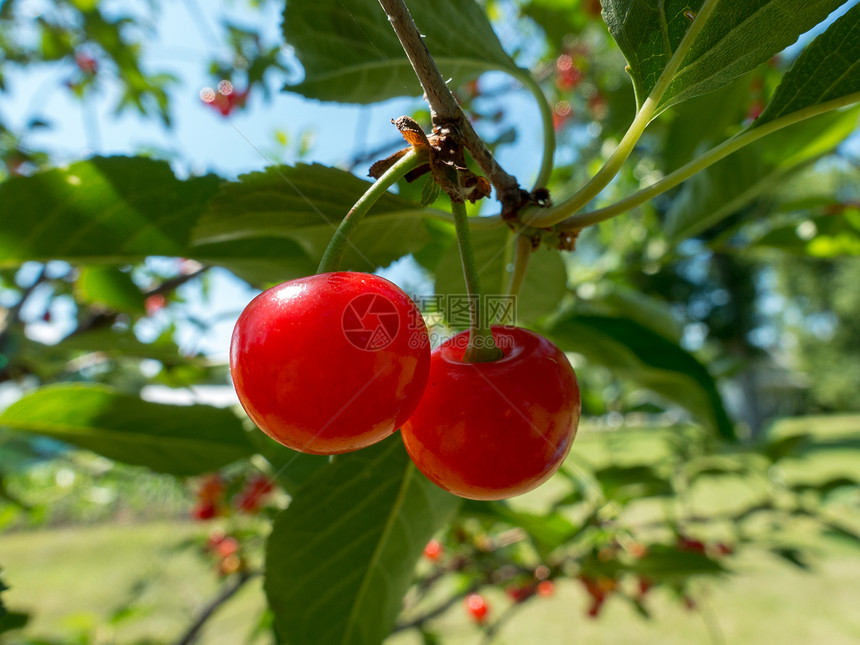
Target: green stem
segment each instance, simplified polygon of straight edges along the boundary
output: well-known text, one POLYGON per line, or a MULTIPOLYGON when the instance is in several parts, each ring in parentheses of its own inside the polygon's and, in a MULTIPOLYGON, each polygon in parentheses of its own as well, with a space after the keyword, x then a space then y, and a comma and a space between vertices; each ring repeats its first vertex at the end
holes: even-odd
POLYGON ((691 47, 720 0, 706 0, 665 67, 649 95, 642 104, 636 116, 620 142, 598 173, 570 198, 552 208, 537 212, 533 217, 523 217, 524 224, 539 228, 552 226, 576 213, 595 198, 615 177, 634 148, 647 126, 657 113, 661 100, 691 47))
POLYGON ((509 277, 506 294, 512 296, 517 296, 520 291, 527 271, 528 265, 533 249, 532 240, 522 235, 522 230, 516 234, 514 246, 513 268, 509 277))
POLYGON ((539 171, 533 188, 544 187, 548 185, 553 167, 556 144, 552 109, 544 93, 539 84, 527 70, 523 70, 523 73, 515 76, 531 94, 535 97, 541 116, 543 138, 543 154, 539 171))
POLYGON ((625 212, 676 186, 700 171, 721 160, 740 149, 776 131, 829 111, 860 102, 860 93, 855 93, 797 111, 759 126, 745 130, 712 149, 653 184, 608 207, 569 217, 558 224, 559 229, 564 230, 580 229, 609 219, 625 212))
POLYGON ((464 361, 469 362, 488 362, 496 360, 502 357, 502 352, 495 344, 483 300, 483 293, 480 287, 479 278, 479 272, 471 244, 469 224, 464 203, 452 200, 452 207, 467 292, 470 302, 474 304, 470 309, 471 320, 469 342, 464 355, 464 361))
POLYGON ((395 182, 425 161, 424 156, 413 148, 386 171, 359 199, 353 206, 341 222, 334 233, 324 253, 317 272, 325 273, 339 271, 343 254, 352 233, 370 209, 395 182))

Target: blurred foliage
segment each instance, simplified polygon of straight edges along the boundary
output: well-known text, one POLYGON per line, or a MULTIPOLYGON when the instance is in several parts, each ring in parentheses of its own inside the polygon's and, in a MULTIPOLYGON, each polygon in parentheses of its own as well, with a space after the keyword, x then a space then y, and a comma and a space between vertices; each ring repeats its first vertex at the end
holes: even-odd
MULTIPOLYGON (((313 272, 336 223, 369 185, 344 170, 309 164, 272 167, 233 179, 198 175, 150 156, 87 158, 56 168, 57 151, 30 147, 30 134, 48 128, 37 107, 16 130, 0 119, 0 397, 0 530, 162 516, 211 523, 211 536, 185 544, 210 562, 224 586, 210 606, 213 613, 268 562, 266 585, 273 612, 260 618, 258 635, 314 643, 312 618, 338 606, 329 629, 351 629, 356 642, 377 642, 390 630, 415 629, 428 644, 444 640, 433 620, 461 601, 488 641, 527 602, 550 594, 559 580, 577 580, 590 598, 589 616, 599 617, 605 602, 625 601, 647 618, 649 590, 660 586, 694 609, 700 583, 730 575, 737 551, 762 548, 794 567, 809 568, 814 560, 806 544, 792 541, 797 525, 858 547, 860 536, 840 517, 857 509, 858 472, 848 469, 809 479, 785 476, 815 455, 834 450, 856 457, 857 429, 836 438, 767 432, 774 416, 858 409, 858 215, 860 162, 841 141, 857 129, 856 109, 825 115, 760 140, 626 214, 578 234, 575 253, 536 250, 518 304, 518 319, 552 337, 573 358, 583 390, 584 405, 606 454, 574 455, 555 478, 529 499, 492 503, 453 501, 416 476, 395 438, 366 451, 330 460, 288 451, 254 430, 238 411, 202 403, 183 408, 150 400, 228 384, 227 372, 186 339, 204 337, 218 321, 200 314, 219 295, 209 292, 213 273, 227 271, 250 289, 313 272), (509 600, 503 612, 489 612, 481 592, 504 587, 509 600), (714 486, 741 487, 728 507, 707 496, 714 486), (318 588, 331 605, 301 605, 309 588, 318 588), (632 428, 639 425, 652 436, 639 453, 632 428)), ((543 123, 559 144, 547 189, 557 205, 599 171, 636 115, 637 98, 625 68, 625 55, 640 95, 666 65, 666 50, 648 60, 646 33, 619 31, 618 15, 633 2, 604 2, 612 33, 592 0, 449 0, 412 7, 432 52, 449 75, 458 99, 494 151, 529 136, 510 112, 511 97, 533 78, 547 103, 543 123)), ((588 208, 606 207, 676 171, 709 150, 783 112, 824 100, 824 94, 804 90, 786 102, 784 89, 806 79, 819 56, 860 19, 857 4, 804 53, 772 55, 841 1, 812 4, 764 32, 758 18, 741 25, 728 13, 709 29, 730 32, 722 47, 729 72, 681 70, 659 118, 651 123, 622 170, 588 208), (755 56, 745 59, 736 44, 758 28, 755 56)), ((224 18, 203 65, 213 81, 204 101, 225 117, 247 107, 249 92, 268 93, 267 76, 308 97, 365 103, 416 91, 418 87, 382 13, 371 4, 289 0, 282 34, 306 70, 301 82, 259 20, 262 3, 244 3, 248 21, 224 18), (345 44, 354 49, 353 66, 343 64, 345 44)), ((177 78, 149 68, 147 56, 163 6, 155 1, 122 7, 94 0, 60 0, 34 15, 31 2, 12 0, 0 4, 0 95, 10 70, 52 70, 85 110, 115 95, 114 115, 131 109, 154 127, 170 128, 177 78)), ((416 181, 381 200, 354 240, 361 253, 347 258, 349 268, 374 271, 406 257, 418 281, 443 296, 464 291, 452 226, 416 181)), ((501 292, 509 276, 511 235, 501 227, 473 233, 488 290, 501 292)), ((355 168, 403 145, 369 141, 353 158, 355 168)), ((0 633, 23 628, 28 616, 0 605, 0 633)), ((691 18, 680 13, 666 29, 666 44, 680 40, 691 18)), ((458 326, 445 312, 427 311, 435 330, 458 326)), ((855 77, 845 73, 833 91, 851 93, 855 77)), ((96 642, 89 625, 67 643, 96 642)), ((110 619, 134 620, 134 601, 110 619)))

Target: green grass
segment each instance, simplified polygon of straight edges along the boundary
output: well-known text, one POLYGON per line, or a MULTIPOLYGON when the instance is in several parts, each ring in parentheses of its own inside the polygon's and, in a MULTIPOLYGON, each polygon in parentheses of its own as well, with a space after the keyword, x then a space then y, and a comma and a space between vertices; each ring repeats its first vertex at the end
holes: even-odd
MULTIPOLYGON (((211 527, 187 522, 151 522, 54 528, 0 535, 0 563, 4 570, 2 579, 12 588, 3 595, 9 609, 32 612, 31 624, 23 632, 31 638, 46 637, 64 645, 74 643, 128 645, 135 643, 174 643, 217 591, 220 583, 209 562, 193 548, 180 547, 191 538, 207 534, 211 527), (128 605, 135 611, 128 619, 111 622, 112 615, 128 605), (74 634, 86 634, 89 640, 72 640, 74 634)), ((611 597, 598 621, 586 617, 587 598, 577 581, 561 581, 553 597, 530 599, 491 641, 497 645, 640 644, 681 645, 715 643, 756 645, 760 643, 850 645, 860 642, 860 584, 860 557, 856 548, 819 540, 814 570, 806 573, 766 554, 747 551, 730 561, 737 574, 700 590, 701 611, 685 611, 669 593, 657 589, 647 599, 654 618, 645 621, 623 600, 611 597)), ((777 433, 813 432, 834 442, 834 449, 820 450, 782 466, 780 476, 803 481, 827 478, 835 472, 860 478, 858 451, 840 448, 843 439, 860 436, 860 416, 790 420, 773 429, 777 433)), ((571 464, 583 473, 607 463, 653 463, 665 449, 666 432, 642 430, 609 435, 583 429, 571 464)), ((264 607, 260 579, 251 582, 208 623, 200 645, 236 645, 246 642, 264 607)), ((431 624, 446 645, 481 644, 481 635, 458 605, 431 624)), ((759 486, 730 477, 719 486, 707 485, 693 496, 696 507, 712 509, 737 503, 759 486)), ((537 511, 552 497, 553 483, 517 501, 537 511)), ((838 520, 860 528, 856 500, 852 505, 841 504, 838 520)), ((496 616, 511 605, 499 590, 487 593, 496 616)), ((403 633, 389 639, 388 645, 421 645, 417 633, 403 633)), ((0 636, 0 644, 15 645, 25 642, 21 634, 0 636)))
MULTIPOLYGON (((207 533, 209 529, 198 525, 171 523, 148 523, 74 528, 70 527, 0 536, 0 556, 4 570, 3 579, 12 588, 3 595, 10 610, 31 612, 31 620, 25 634, 56 638, 73 633, 91 634, 92 642, 130 643, 149 635, 167 643, 176 640, 206 603, 216 594, 219 583, 210 563, 198 555, 195 548, 182 546, 190 537, 207 533), (130 606, 135 611, 129 619, 110 624, 111 617, 119 610, 130 606)), ((262 598, 259 581, 252 581, 207 627, 205 642, 214 645, 243 643, 262 609, 262 598)), ((14 644, 17 637, 0 637, 0 642, 14 644)))

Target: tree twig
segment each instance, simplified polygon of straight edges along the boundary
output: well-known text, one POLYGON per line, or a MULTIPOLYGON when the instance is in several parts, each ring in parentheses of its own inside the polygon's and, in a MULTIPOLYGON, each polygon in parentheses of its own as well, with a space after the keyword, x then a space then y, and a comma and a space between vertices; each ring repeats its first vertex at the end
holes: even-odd
POLYGON ((430 109, 433 124, 441 134, 450 136, 466 148, 496 190, 497 198, 502 204, 504 214, 508 216, 516 213, 523 203, 524 196, 515 177, 508 174, 496 161, 488 148, 477 134, 448 87, 426 46, 403 0, 379 0, 420 82, 430 109))
POLYGON ((449 609, 459 602, 473 593, 477 592, 481 585, 478 583, 473 583, 464 592, 453 595, 432 609, 420 616, 407 622, 396 624, 391 634, 421 626, 426 622, 443 614, 449 609))
POLYGON ((224 588, 204 609, 198 617, 181 638, 176 641, 175 645, 190 645, 197 637, 199 632, 212 615, 226 602, 236 594, 247 582, 258 574, 254 572, 242 571, 234 582, 230 585, 224 588))

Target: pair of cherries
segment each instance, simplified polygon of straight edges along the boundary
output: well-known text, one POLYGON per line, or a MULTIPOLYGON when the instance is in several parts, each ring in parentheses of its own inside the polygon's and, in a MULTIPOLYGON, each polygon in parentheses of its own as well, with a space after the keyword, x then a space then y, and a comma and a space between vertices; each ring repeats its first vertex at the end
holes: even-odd
POLYGON ((314 454, 337 454, 357 450, 382 440, 400 428, 405 447, 418 469, 437 485, 457 495, 480 500, 505 499, 531 490, 549 478, 560 466, 572 445, 580 415, 580 392, 574 372, 563 352, 545 338, 523 328, 495 326, 492 335, 504 355, 496 361, 477 363, 463 361, 469 332, 452 337, 431 353, 426 328, 415 303, 398 286, 376 275, 354 272, 336 272, 310 276, 281 284, 258 295, 241 313, 231 338, 230 363, 232 378, 241 403, 253 422, 273 439, 297 451, 314 454))

